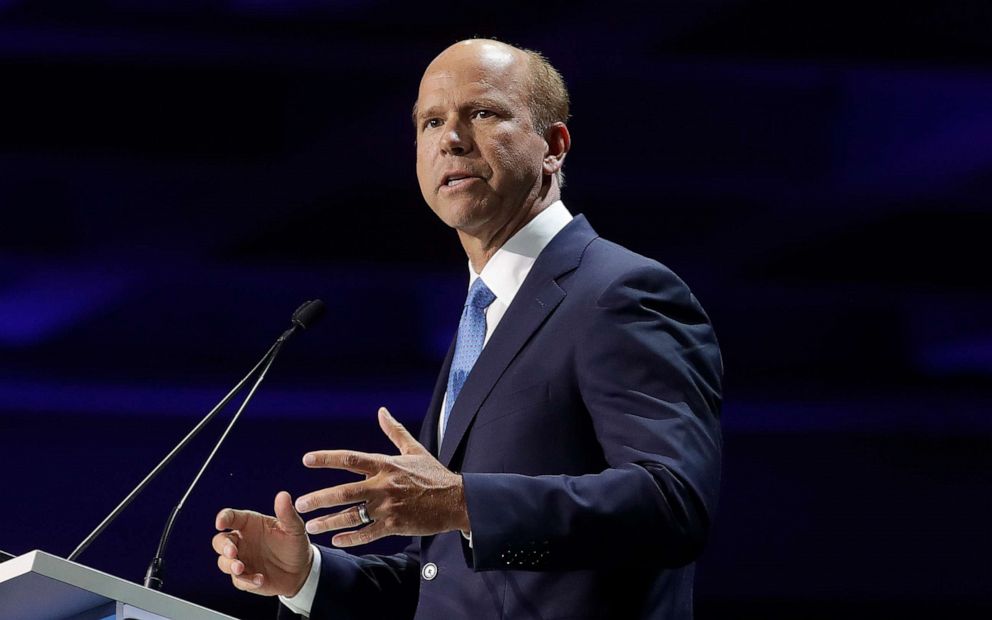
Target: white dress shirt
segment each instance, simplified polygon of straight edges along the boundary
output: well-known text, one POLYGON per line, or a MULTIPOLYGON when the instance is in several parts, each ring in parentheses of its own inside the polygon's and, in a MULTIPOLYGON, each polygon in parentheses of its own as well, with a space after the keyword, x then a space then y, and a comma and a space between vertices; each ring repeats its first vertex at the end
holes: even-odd
MULTIPOLYGON (((487 325, 484 346, 489 340, 533 266, 538 256, 553 238, 572 220, 572 216, 560 199, 545 209, 510 238, 487 262, 481 273, 476 273, 469 261, 469 287, 480 277, 497 298, 485 311, 487 325)), ((311 571, 305 583, 297 595, 291 598, 280 596, 280 600, 293 612, 308 617, 316 591, 321 562, 320 552, 312 545, 313 559, 311 571)), ((444 427, 443 413, 439 420, 438 447, 443 439, 444 427)), ((448 395, 446 392, 440 411, 445 410, 448 395)))
MULTIPOLYGON (((469 261, 469 287, 480 277, 497 298, 486 308, 486 331, 484 346, 489 340, 530 271, 540 253, 557 233, 571 221, 572 216, 561 201, 556 201, 539 214, 516 233, 488 260, 481 273, 476 273, 469 261)), ((445 426, 443 413, 439 421, 438 436, 438 447, 442 442, 445 426)), ((445 411, 448 397, 446 392, 440 411, 445 411)))

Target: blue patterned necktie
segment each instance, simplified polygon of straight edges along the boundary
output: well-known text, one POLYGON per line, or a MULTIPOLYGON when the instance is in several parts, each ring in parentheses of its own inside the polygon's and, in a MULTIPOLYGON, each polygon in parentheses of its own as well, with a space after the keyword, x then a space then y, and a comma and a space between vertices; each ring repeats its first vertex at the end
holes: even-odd
POLYGON ((484 346, 487 327, 485 312, 497 297, 485 284, 481 278, 477 278, 470 288, 459 324, 454 353, 447 383, 447 394, 442 423, 442 437, 447 428, 447 424, 453 405, 484 346))

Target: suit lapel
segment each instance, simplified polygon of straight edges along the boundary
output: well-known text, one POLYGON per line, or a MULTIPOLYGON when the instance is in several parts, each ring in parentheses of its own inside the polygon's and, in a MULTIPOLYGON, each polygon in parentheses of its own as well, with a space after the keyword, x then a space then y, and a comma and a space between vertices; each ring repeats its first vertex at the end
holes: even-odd
MULTIPOLYGON (((473 419, 496 383, 520 350, 563 300, 566 294, 556 281, 558 277, 576 268, 587 245, 597 236, 582 215, 576 217, 544 248, 508 309, 472 369, 452 409, 441 446, 439 459, 445 466, 449 466, 473 419)), ((436 446, 437 413, 441 402, 436 388, 430 416, 433 420, 434 440, 436 446)), ((453 351, 450 351, 438 383, 443 383, 440 394, 443 399, 453 351)))

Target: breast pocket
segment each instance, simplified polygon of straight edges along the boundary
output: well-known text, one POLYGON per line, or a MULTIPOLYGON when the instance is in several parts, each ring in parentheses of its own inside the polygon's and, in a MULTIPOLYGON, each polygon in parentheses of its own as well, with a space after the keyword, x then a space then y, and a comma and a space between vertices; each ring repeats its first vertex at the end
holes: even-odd
POLYGON ((527 412, 531 412, 546 407, 550 401, 549 383, 542 382, 510 393, 504 396, 493 394, 487 401, 486 405, 477 420, 475 427, 481 428, 495 422, 527 412))

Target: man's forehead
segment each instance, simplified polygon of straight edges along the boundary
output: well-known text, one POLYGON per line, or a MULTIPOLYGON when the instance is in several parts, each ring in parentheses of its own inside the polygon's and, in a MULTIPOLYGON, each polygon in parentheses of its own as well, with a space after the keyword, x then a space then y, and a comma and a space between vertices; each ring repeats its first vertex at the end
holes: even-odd
POLYGON ((486 42, 469 41, 456 44, 443 52, 429 65, 423 76, 420 86, 420 95, 424 95, 428 90, 450 88, 457 85, 475 83, 483 87, 488 86, 508 88, 518 81, 523 60, 517 51, 505 45, 486 42))
POLYGON ((482 73, 455 73, 446 72, 428 75, 421 83, 418 98, 422 99, 431 97, 442 98, 471 96, 477 96, 488 93, 495 96, 504 95, 510 95, 514 90, 512 81, 494 79, 490 74, 482 73))
POLYGON ((425 72, 425 76, 433 70, 445 70, 453 67, 462 68, 475 67, 492 71, 510 68, 514 63, 519 61, 522 55, 519 50, 505 44, 493 41, 470 40, 457 43, 446 49, 433 60, 425 72))

